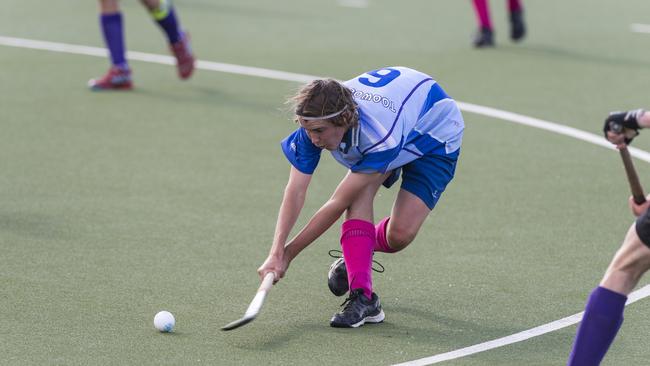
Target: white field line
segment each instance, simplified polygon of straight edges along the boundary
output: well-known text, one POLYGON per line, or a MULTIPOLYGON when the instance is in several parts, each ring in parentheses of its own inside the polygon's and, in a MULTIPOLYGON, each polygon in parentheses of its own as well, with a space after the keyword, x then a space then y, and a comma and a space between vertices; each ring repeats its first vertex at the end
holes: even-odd
MULTIPOLYGON (((195 65, 199 69, 214 71, 267 78, 272 79, 305 83, 309 82, 320 77, 316 76, 299 74, 245 66, 199 60, 195 65)), ((107 50, 103 48, 85 46, 17 38, 0 36, 0 45, 41 50, 101 57, 108 57, 107 50)), ((175 65, 175 59, 171 56, 130 51, 126 53, 128 59, 160 64, 171 65, 175 65)))
MULTIPOLYGON (((458 102, 460 109, 466 112, 478 114, 541 129, 571 137, 610 149, 614 149, 613 145, 605 141, 601 136, 563 125, 493 108, 462 102, 458 102)), ((306 83, 321 77, 313 75, 286 72, 261 68, 214 62, 198 60, 196 64, 197 69, 207 70, 242 75, 252 76, 278 80, 306 83)), ((103 57, 107 57, 107 50, 103 48, 18 38, 0 36, 0 45, 58 52, 103 57)), ((169 65, 175 64, 174 58, 170 56, 131 51, 127 53, 127 57, 132 60, 169 65)), ((650 153, 630 146, 631 155, 650 164, 650 153)))
MULTIPOLYGON (((462 102, 458 102, 460 109, 466 112, 473 113, 541 129, 571 137, 609 149, 615 149, 612 145, 605 141, 602 136, 559 124, 493 108, 462 102)), ((582 316, 582 312, 541 326, 505 337, 446 353, 400 364, 398 365, 427 365, 457 358, 518 342, 578 323, 582 316)), ((318 76, 285 72, 267 69, 198 60, 196 67, 200 69, 280 80, 304 83, 321 77, 318 76)), ((0 36, 0 45, 16 47, 101 57, 107 57, 106 49, 101 48, 0 36)), ((174 65, 174 59, 170 56, 136 52, 128 52, 127 57, 133 60, 170 65, 174 65)), ((627 305, 650 295, 650 284, 630 294, 627 305)), ((630 146, 630 153, 637 158, 646 162, 650 163, 650 153, 630 146)))
POLYGON ((357 8, 367 8, 369 5, 369 0, 339 0, 338 2, 340 6, 344 7, 357 8))
MULTIPOLYGON (((571 137, 603 147, 608 149, 615 150, 615 146, 606 141, 602 135, 598 135, 571 127, 523 115, 488 107, 462 102, 456 102, 462 111, 478 114, 495 118, 552 132, 571 137)), ((650 153, 640 149, 629 146, 628 148, 633 156, 650 164, 650 153)))
POLYGON ((632 32, 641 33, 650 33, 650 24, 643 24, 635 23, 630 25, 630 29, 632 32))
MULTIPOLYGON (((522 341, 551 332, 567 327, 580 322, 584 312, 582 312, 530 329, 504 337, 445 353, 440 354, 433 356, 411 361, 393 365, 394 366, 421 366, 434 364, 463 357, 485 351, 522 341)), ((647 285, 642 288, 630 294, 626 303, 628 305, 646 297, 650 296, 650 285, 647 285)))

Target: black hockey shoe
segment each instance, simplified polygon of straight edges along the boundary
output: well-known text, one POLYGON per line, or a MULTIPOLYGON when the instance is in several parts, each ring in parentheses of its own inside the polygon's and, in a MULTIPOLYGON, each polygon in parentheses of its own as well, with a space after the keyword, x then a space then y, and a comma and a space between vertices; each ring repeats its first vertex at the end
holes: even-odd
POLYGON ((494 47, 494 38, 493 31, 488 28, 482 27, 476 33, 473 41, 474 47, 478 48, 489 47, 494 47))
POLYGON ((523 18, 523 12, 520 10, 514 11, 510 14, 511 32, 510 36, 513 41, 519 41, 523 39, 526 33, 526 29, 525 24, 523 18))
POLYGON ((344 308, 333 316, 330 322, 331 327, 346 328, 356 328, 366 323, 379 323, 383 321, 385 317, 378 297, 374 292, 369 300, 364 294, 362 289, 355 289, 351 291, 349 296, 342 305, 344 308))
MULTIPOLYGON (((343 257, 341 251, 337 250, 330 250, 328 254, 332 257, 337 259, 332 263, 328 272, 328 286, 331 292, 336 296, 342 296, 348 292, 349 288, 346 265, 343 257)), ((382 264, 374 260, 373 261, 374 264, 372 270, 378 273, 383 273, 385 269, 382 264)))

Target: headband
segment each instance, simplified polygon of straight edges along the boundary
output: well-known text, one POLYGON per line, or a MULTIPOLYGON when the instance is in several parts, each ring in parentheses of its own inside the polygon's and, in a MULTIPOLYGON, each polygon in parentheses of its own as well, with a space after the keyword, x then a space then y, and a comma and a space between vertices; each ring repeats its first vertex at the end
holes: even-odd
POLYGON ((316 117, 312 117, 304 116, 297 114, 298 117, 306 121, 319 120, 323 120, 332 118, 337 116, 344 112, 347 108, 349 106, 345 105, 342 109, 337 112, 328 115, 316 117))

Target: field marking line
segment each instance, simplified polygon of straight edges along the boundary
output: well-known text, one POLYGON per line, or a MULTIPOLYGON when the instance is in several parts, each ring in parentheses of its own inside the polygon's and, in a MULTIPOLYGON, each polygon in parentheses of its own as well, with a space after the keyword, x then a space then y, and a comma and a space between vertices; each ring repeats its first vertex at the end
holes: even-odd
MULTIPOLYGON (((606 148, 611 150, 615 150, 615 146, 605 140, 603 136, 584 131, 557 123, 543 120, 515 113, 488 107, 457 101, 459 108, 463 111, 482 115, 498 119, 544 130, 567 136, 606 148)), ((630 146, 628 148, 632 156, 646 162, 650 163, 650 153, 640 149, 630 146)))
MULTIPOLYGON (((482 115, 541 129, 582 140, 611 150, 616 148, 609 143, 601 136, 556 123, 498 109, 464 102, 456 101, 460 109, 466 112, 482 115)), ((231 64, 208 61, 197 60, 196 67, 198 69, 287 81, 306 83, 322 77, 314 75, 302 74, 231 64)), ((12 37, 0 36, 0 45, 15 47, 100 57, 108 57, 107 49, 103 48, 54 42, 25 39, 12 37)), ((175 60, 172 56, 130 51, 126 53, 128 59, 146 62, 168 65, 175 65, 175 60)), ((630 146, 629 150, 632 156, 644 161, 650 163, 650 153, 630 146)))
MULTIPOLYGON (((393 365, 394 366, 421 366, 430 365, 471 355, 507 345, 519 342, 548 333, 573 325, 581 321, 584 311, 531 329, 500 338, 441 354, 393 365)), ((644 298, 650 296, 650 285, 646 285, 640 289, 631 293, 628 297, 626 306, 644 298)))
MULTIPOLYGON (((306 75, 238 65, 198 60, 195 68, 200 69, 228 73, 261 77, 266 78, 287 81, 292 81, 304 83, 309 82, 318 77, 316 76, 306 75)), ((108 55, 107 49, 103 48, 46 41, 42 41, 10 37, 0 36, 0 45, 65 53, 86 55, 106 58, 108 55)), ((167 65, 175 65, 176 60, 171 56, 131 51, 127 51, 127 59, 167 65)))
POLYGON ((369 5, 369 0, 338 0, 338 4, 343 7, 356 8, 367 8, 369 5))
MULTIPOLYGON (((463 102, 457 101, 460 109, 466 112, 482 115, 548 131, 574 138, 612 150, 616 149, 601 136, 563 125, 494 108, 463 102)), ((575 324, 579 322, 583 313, 579 313, 562 319, 508 336, 446 353, 395 365, 403 366, 428 365, 469 355, 521 341, 575 324)), ((311 75, 293 73, 253 67, 199 60, 196 64, 197 69, 266 78, 278 80, 305 83, 322 77, 311 75)), ((107 50, 102 48, 0 36, 0 45, 49 51, 103 57, 108 57, 107 50)), ((162 55, 130 51, 127 55, 128 59, 160 64, 175 65, 174 57, 162 55)), ((630 294, 626 306, 650 295, 650 284, 630 294)), ((646 162, 650 163, 650 153, 630 146, 630 153, 635 157, 646 162)))
POLYGON ((650 24, 646 24, 634 23, 630 25, 630 29, 632 32, 641 33, 650 33, 650 24))

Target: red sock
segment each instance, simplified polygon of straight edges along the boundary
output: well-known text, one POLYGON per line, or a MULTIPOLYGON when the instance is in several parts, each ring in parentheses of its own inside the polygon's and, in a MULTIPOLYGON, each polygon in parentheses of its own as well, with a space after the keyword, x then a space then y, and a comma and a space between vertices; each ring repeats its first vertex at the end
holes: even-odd
POLYGON ((390 217, 388 216, 383 219, 376 225, 375 229, 376 235, 376 239, 374 247, 374 251, 389 253, 393 253, 397 251, 390 247, 387 241, 387 237, 386 235, 387 231, 387 227, 390 217))
POLYGON ((348 282, 351 290, 362 288, 365 296, 370 299, 372 296, 372 283, 371 270, 373 249, 375 242, 375 229, 373 223, 362 220, 356 219, 352 219, 344 222, 342 226, 341 241, 341 245, 348 275, 348 282))
POLYGON ((492 29, 492 27, 487 0, 474 0, 473 3, 476 10, 477 17, 479 24, 481 28, 485 28, 492 29))
POLYGON ((517 11, 521 11, 522 9, 521 1, 519 0, 509 0, 508 3, 508 8, 511 13, 517 11))

